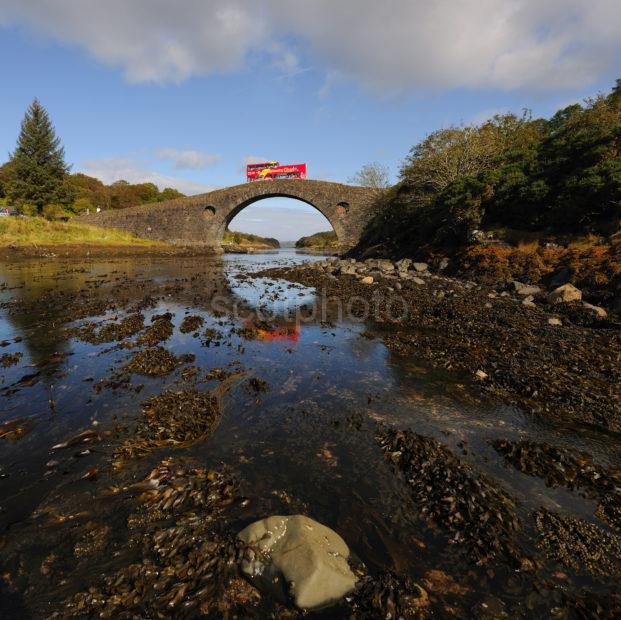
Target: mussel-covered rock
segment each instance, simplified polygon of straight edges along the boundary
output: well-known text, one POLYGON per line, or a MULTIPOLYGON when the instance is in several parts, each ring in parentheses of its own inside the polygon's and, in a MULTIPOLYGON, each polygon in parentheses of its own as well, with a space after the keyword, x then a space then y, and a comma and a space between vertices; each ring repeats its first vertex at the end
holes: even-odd
MULTIPOLYGON (((234 540, 227 535, 221 523, 221 511, 234 498, 235 482, 227 473, 217 471, 185 467, 169 460, 161 463, 143 482, 147 489, 139 498, 140 503, 127 521, 132 543, 139 552, 140 560, 110 573, 105 573, 86 590, 71 596, 51 618, 88 617, 121 618, 220 617, 235 605, 236 594, 248 602, 248 594, 237 586, 229 593, 229 584, 235 582, 237 549, 234 540), (218 602, 226 598, 226 608, 220 608, 218 602)), ((92 550, 91 538, 96 546, 104 531, 93 527, 86 543, 76 548, 76 554, 80 556, 92 550)))
POLYGON ((135 354, 125 368, 128 372, 142 375, 153 376, 160 376, 168 374, 173 371, 179 362, 177 357, 162 347, 156 346, 139 351, 135 354))
POLYGON ((269 384, 265 381, 256 377, 253 377, 246 381, 244 385, 245 389, 249 392, 259 393, 263 393, 268 392, 270 388, 269 384))
POLYGON ((451 543, 462 545, 476 562, 482 563, 499 556, 508 561, 517 561, 521 554, 515 540, 515 536, 521 525, 515 510, 514 502, 494 483, 454 456, 450 450, 434 439, 413 432, 390 430, 379 437, 379 443, 386 456, 404 475, 411 489, 421 517, 442 528, 449 534, 451 543))
POLYGON ((114 464, 118 468, 127 458, 139 458, 157 447, 188 445, 208 435, 213 429, 219 418, 219 406, 216 398, 208 391, 201 392, 193 388, 179 391, 168 391, 148 399, 142 403, 142 414, 137 426, 134 438, 126 440, 116 452, 114 464))
POLYGON ((413 618, 426 618, 426 610, 430 603, 427 592, 411 578, 398 576, 391 573, 382 573, 372 578, 368 577, 362 580, 352 601, 353 617, 362 620, 413 618))
POLYGON ((90 522, 85 525, 85 532, 81 538, 74 544, 74 555, 78 558, 92 556, 102 551, 105 547, 111 528, 106 525, 100 525, 90 522))
POLYGON ((546 485, 552 487, 564 486, 571 490, 576 489, 589 498, 598 498, 600 502, 596 514, 615 528, 621 530, 621 470, 599 466, 585 453, 554 446, 528 441, 513 442, 500 439, 492 443, 498 453, 504 456, 505 460, 521 472, 545 480, 546 485))
POLYGON ((183 333, 189 333, 196 332, 204 323, 204 319, 199 315, 191 315, 185 317, 182 322, 180 326, 180 331, 183 333))
POLYGON ((17 352, 13 353, 4 353, 0 358, 0 365, 4 368, 8 368, 12 366, 17 364, 23 355, 21 352, 17 352))
POLYGON ((595 525, 584 520, 541 510, 534 514, 536 527, 540 535, 538 543, 540 547, 544 549, 549 558, 559 561, 569 568, 601 575, 621 575, 621 537, 607 532, 595 525))
POLYGON ((74 334, 80 339, 91 344, 100 344, 117 341, 133 336, 144 328, 144 316, 140 313, 135 313, 124 318, 119 322, 107 322, 103 325, 95 323, 89 323, 73 331, 74 334))
POLYGON ((163 341, 169 339, 172 335, 174 330, 172 320, 172 313, 165 313, 161 315, 156 315, 152 317, 152 324, 141 333, 136 343, 138 345, 154 346, 163 341))

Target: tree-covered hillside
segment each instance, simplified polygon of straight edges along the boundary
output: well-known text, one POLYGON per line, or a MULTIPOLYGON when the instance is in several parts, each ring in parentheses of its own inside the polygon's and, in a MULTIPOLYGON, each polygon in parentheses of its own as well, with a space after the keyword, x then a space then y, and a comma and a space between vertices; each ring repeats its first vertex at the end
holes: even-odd
POLYGON ((617 232, 621 215, 621 79, 609 95, 598 95, 581 105, 575 104, 557 112, 550 120, 534 119, 526 112, 521 115, 499 115, 480 125, 453 127, 436 131, 412 148, 402 167, 399 183, 388 191, 382 199, 378 215, 368 230, 362 245, 366 247, 378 245, 389 254, 413 254, 424 248, 455 248, 477 238, 503 235, 504 229, 561 237, 592 234, 605 237, 617 232))
POLYGON ((254 249, 276 249, 280 248, 280 243, 276 238, 263 237, 253 234, 236 231, 232 231, 227 228, 224 233, 223 242, 226 245, 231 245, 245 248, 250 247, 254 249))
POLYGON ((301 237, 295 244, 295 248, 333 249, 338 247, 338 241, 336 233, 333 231, 326 231, 324 232, 319 232, 309 236, 301 237))

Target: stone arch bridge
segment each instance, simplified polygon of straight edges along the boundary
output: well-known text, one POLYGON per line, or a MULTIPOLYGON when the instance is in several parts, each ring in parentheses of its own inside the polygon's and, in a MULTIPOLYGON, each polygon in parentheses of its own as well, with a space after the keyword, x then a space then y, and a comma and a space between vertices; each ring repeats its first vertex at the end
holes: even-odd
POLYGON ((298 199, 314 207, 323 214, 333 227, 342 250, 347 250, 355 245, 373 214, 373 206, 379 191, 374 189, 316 180, 287 179, 283 180, 263 180, 220 189, 199 195, 162 202, 80 216, 76 221, 101 226, 118 228, 148 239, 163 241, 179 245, 211 246, 215 249, 220 248, 225 229, 236 215, 248 206, 264 198, 283 197, 298 199))

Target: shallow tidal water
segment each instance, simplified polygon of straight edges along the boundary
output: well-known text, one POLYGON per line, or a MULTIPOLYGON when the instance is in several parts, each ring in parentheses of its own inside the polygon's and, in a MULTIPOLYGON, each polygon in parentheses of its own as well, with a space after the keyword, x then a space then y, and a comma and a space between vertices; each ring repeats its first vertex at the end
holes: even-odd
MULTIPOLYGON (((564 426, 528 416, 517 409, 489 399, 464 373, 436 369, 414 356, 400 356, 388 350, 382 340, 383 327, 352 320, 320 316, 295 326, 290 315, 314 302, 315 291, 283 281, 246 278, 247 272, 314 259, 287 249, 273 254, 158 259, 142 258, 99 260, 24 260, 0 264, 0 353, 22 353, 16 364, 0 370, 0 424, 19 417, 26 431, 18 437, 0 439, 0 537, 9 542, 41 536, 24 554, 24 570, 36 573, 43 557, 50 553, 40 529, 33 528, 35 517, 61 503, 63 512, 97 511, 92 499, 116 482, 116 473, 109 468, 110 447, 138 417, 142 401, 163 391, 190 386, 218 391, 222 417, 211 436, 186 448, 161 449, 128 464, 124 476, 139 481, 165 456, 187 457, 208 468, 230 467, 241 478, 247 506, 235 514, 234 530, 271 514, 302 512, 337 531, 370 572, 388 570, 417 574, 434 567, 458 575, 471 569, 467 565, 457 566, 443 539, 422 531, 413 514, 408 488, 385 459, 376 442, 377 423, 434 437, 489 477, 517 501, 519 515, 527 523, 529 513, 542 507, 593 521, 594 502, 562 488, 548 489, 541 480, 510 468, 489 444, 494 439, 527 439, 588 452, 599 465, 610 466, 621 462, 621 441, 615 435, 573 425, 564 426), (115 385, 116 374, 135 352, 112 343, 90 344, 75 337, 67 328, 124 315, 138 306, 148 324, 152 315, 173 312, 174 334, 161 345, 176 355, 192 354, 203 375, 211 369, 228 369, 234 376, 223 385, 216 380, 194 384, 182 365, 165 377, 131 376, 130 385, 115 385), (97 298, 119 300, 119 310, 67 322, 51 308, 31 314, 15 311, 49 291, 74 292, 84 289, 97 298), (51 448, 86 428, 115 429, 109 440, 88 448, 57 450, 51 448), (182 333, 178 328, 187 315, 200 315, 206 322, 193 333, 182 333), (282 329, 263 328, 255 339, 244 338, 243 331, 248 325, 261 325, 264 316, 282 329), (267 383, 266 390, 248 390, 247 383, 252 377, 267 383), (142 303, 155 290, 152 303, 142 303), (97 476, 83 478, 96 467, 97 476)), ((52 595, 36 585, 25 600, 20 594, 2 597, 0 617, 24 617, 52 595)), ((98 578, 95 563, 92 569, 68 577, 55 603, 98 578)), ((123 516, 107 515, 113 530, 123 516)), ((121 554, 110 560, 109 568, 127 559, 121 554)))

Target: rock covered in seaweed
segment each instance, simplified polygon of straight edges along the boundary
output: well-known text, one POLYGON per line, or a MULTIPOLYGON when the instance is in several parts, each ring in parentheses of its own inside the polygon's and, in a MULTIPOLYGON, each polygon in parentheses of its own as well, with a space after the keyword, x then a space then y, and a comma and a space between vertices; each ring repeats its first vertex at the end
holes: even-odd
POLYGON ((451 450, 434 439, 409 431, 388 430, 377 439, 384 453, 404 475, 411 489, 421 517, 446 531, 451 543, 464 545, 478 564, 499 556, 510 562, 518 562, 521 555, 515 539, 517 533, 522 527, 515 510, 515 504, 497 485, 454 456, 451 450))
POLYGON ((136 429, 134 438, 126 440, 116 451, 114 465, 119 468, 128 458, 139 458, 157 447, 188 445, 205 437, 211 432, 219 419, 220 413, 217 400, 210 392, 191 389, 176 391, 166 391, 150 398, 142 403, 142 413, 136 429))
POLYGON ((596 515, 617 529, 621 531, 621 470, 599 466, 585 453, 554 446, 528 441, 512 442, 507 440, 499 439, 492 444, 498 453, 504 456, 505 460, 522 473, 542 478, 549 487, 564 486, 571 490, 578 490, 588 498, 599 499, 596 515))

